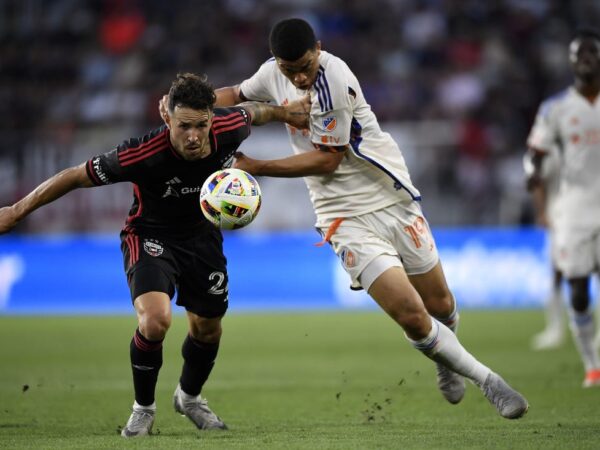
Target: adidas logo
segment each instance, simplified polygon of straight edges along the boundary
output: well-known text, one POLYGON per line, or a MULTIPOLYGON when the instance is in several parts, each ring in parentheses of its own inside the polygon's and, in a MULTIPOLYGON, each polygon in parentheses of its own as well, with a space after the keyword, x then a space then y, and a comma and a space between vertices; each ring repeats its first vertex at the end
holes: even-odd
POLYGON ((170 180, 166 182, 167 188, 165 192, 161 198, 165 198, 169 196, 179 197, 179 194, 176 189, 173 188, 174 185, 182 183, 180 179, 176 177, 175 177, 170 180))

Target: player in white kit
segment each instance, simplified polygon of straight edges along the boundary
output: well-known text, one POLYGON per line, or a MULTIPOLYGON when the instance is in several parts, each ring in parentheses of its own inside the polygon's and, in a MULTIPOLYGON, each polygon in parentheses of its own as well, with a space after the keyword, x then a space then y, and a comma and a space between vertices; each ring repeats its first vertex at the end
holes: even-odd
POLYGON ((287 128, 295 156, 274 160, 255 160, 239 152, 234 166, 260 176, 289 177, 304 177, 317 218, 316 226, 338 255, 355 288, 364 288, 383 310, 401 326, 412 345, 437 363, 438 384, 443 395, 451 403, 459 403, 465 392, 464 376, 474 382, 503 417, 512 419, 522 417, 528 409, 528 402, 498 375, 482 364, 463 348, 454 333, 458 324, 458 314, 454 298, 447 286, 433 237, 421 210, 419 191, 413 186, 400 149, 388 133, 382 132, 374 114, 365 100, 358 80, 342 60, 322 50, 309 24, 301 19, 286 19, 275 25, 270 34, 270 47, 274 57, 262 65, 256 74, 239 85, 216 90, 218 105, 230 105, 246 100, 268 101, 281 105, 311 95, 310 130, 287 128))
POLYGON ((557 262, 560 270, 568 281, 570 293, 570 325, 575 342, 582 358, 586 373, 583 387, 600 386, 600 361, 593 343, 595 331, 594 317, 590 307, 590 276, 598 271, 600 260, 600 172, 600 69, 600 36, 595 30, 579 30, 569 47, 569 55, 575 78, 573 85, 542 103, 528 140, 528 146, 533 152, 534 173, 529 180, 530 188, 541 183, 541 168, 544 157, 553 145, 558 145, 562 153, 562 163, 558 202, 558 211, 554 219, 555 237, 559 253, 557 262))
MULTIPOLYGON (((551 263, 552 275, 551 292, 545 303, 545 329, 533 336, 530 346, 535 350, 543 350, 557 348, 564 342, 565 332, 564 308, 565 304, 563 293, 563 276, 557 264, 559 254, 554 231, 554 218, 559 211, 558 204, 558 195, 560 180, 560 167, 562 163, 560 149, 554 145, 544 158, 541 172, 542 182, 533 187, 531 191, 537 224, 546 229, 546 245, 551 263)), ((528 151, 523 158, 524 171, 527 177, 533 175, 534 169, 532 158, 532 152, 528 151)))

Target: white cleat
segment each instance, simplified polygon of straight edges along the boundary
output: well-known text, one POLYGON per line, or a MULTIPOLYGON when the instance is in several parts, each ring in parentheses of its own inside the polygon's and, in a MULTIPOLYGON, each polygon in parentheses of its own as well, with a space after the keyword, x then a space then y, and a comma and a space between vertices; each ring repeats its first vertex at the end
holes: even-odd
POLYGON ((557 329, 547 328, 533 337, 531 343, 531 348, 534 350, 545 350, 554 349, 559 347, 563 344, 565 337, 563 330, 557 329))
POLYGON ((134 406, 133 411, 127 423, 121 432, 121 436, 126 438, 146 436, 151 434, 155 416, 155 408, 146 408, 138 406, 134 406))
POLYGON ((487 377, 484 383, 480 387, 483 393, 492 405, 496 407, 501 416, 508 419, 518 419, 527 413, 529 406, 527 400, 519 393, 513 389, 497 374, 491 372, 487 377))
POLYGON ((182 391, 180 385, 178 385, 175 391, 173 401, 174 407, 177 412, 191 420, 198 428, 203 430, 212 429, 222 429, 226 431, 227 427, 220 418, 211 411, 207 404, 207 400, 200 397, 193 397, 186 394, 182 391))
POLYGON ((460 402, 464 396, 465 392, 465 381, 463 377, 449 369, 440 363, 436 363, 437 379, 438 387, 445 399, 452 404, 456 404, 460 402))

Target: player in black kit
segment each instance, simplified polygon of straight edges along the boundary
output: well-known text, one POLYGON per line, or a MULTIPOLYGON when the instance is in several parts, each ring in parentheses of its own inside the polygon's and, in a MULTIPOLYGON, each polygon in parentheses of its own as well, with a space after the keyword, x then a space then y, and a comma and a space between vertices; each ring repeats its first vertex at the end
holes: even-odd
POLYGON ((221 320, 228 307, 228 280, 221 232, 206 220, 199 209, 199 190, 206 178, 215 171, 232 165, 235 151, 250 134, 250 124, 259 125, 272 121, 281 121, 297 127, 305 127, 307 102, 297 102, 284 107, 250 102, 232 108, 214 108, 215 93, 205 78, 187 73, 178 75, 169 90, 167 111, 163 113, 164 125, 140 139, 130 139, 109 152, 92 158, 84 164, 66 169, 45 181, 24 198, 11 206, 0 209, 0 234, 8 231, 31 212, 77 188, 98 186, 127 181, 133 184, 134 200, 125 226, 121 232, 121 241, 125 270, 138 322, 130 347, 135 397, 132 414, 121 433, 124 438, 151 434, 156 408, 154 395, 158 374, 162 364, 162 343, 172 320, 171 299, 177 291, 177 304, 186 308, 189 324, 189 332, 182 346, 183 368, 174 396, 174 410, 186 416, 200 429, 226 429, 225 425, 208 407, 200 392, 214 365, 222 332, 221 320))

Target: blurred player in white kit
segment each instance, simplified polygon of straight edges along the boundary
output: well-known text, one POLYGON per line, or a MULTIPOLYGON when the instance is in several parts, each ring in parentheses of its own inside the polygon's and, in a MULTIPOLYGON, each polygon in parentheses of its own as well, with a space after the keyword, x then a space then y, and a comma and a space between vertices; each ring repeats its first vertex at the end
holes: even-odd
MULTIPOLYGON (((531 346, 533 350, 543 350, 557 348, 565 341, 565 302, 563 292, 563 276, 557 264, 558 256, 554 227, 554 218, 558 212, 558 195, 560 180, 561 155, 559 150, 555 145, 542 160, 541 182, 531 187, 533 202, 537 224, 546 229, 546 245, 551 263, 552 275, 551 290, 545 304, 545 329, 532 337, 531 346)), ((523 159, 524 170, 527 177, 533 176, 534 168, 532 160, 534 152, 527 152, 523 159)))
POLYGON ((558 255, 558 267, 568 281, 570 296, 570 325, 574 340, 582 359, 585 370, 584 387, 600 386, 600 361, 594 344, 595 326, 593 312, 590 306, 590 278, 593 273, 598 272, 600 260, 600 101, 600 33, 591 29, 580 29, 569 45, 569 56, 575 80, 573 85, 542 103, 528 139, 528 146, 533 154, 532 159, 534 170, 528 181, 530 189, 542 183, 542 164, 546 154, 556 145, 560 149, 562 162, 557 210, 553 223, 558 255))

